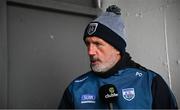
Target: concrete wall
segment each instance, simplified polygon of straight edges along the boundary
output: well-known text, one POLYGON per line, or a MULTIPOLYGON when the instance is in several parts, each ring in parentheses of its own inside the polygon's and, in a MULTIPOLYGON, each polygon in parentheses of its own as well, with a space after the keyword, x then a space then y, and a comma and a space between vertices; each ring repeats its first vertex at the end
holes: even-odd
POLYGON ((107 5, 115 4, 119 6, 122 10, 122 15, 125 22, 128 39, 128 44, 127 51, 130 53, 134 60, 138 62, 148 68, 159 73, 166 81, 171 88, 175 95, 177 99, 179 106, 180 104, 180 95, 178 91, 180 90, 180 86, 178 85, 180 82, 178 79, 180 76, 179 71, 180 73, 180 49, 179 51, 180 45, 180 12, 179 14, 180 8, 180 0, 103 0, 103 4, 102 6, 103 10, 109 6, 107 5))

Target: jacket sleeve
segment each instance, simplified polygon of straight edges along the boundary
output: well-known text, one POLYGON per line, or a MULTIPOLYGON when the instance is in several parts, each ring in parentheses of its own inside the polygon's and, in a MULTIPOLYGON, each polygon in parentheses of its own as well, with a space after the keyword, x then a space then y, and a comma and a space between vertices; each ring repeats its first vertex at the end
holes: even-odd
POLYGON ((58 107, 58 109, 74 109, 74 103, 73 105, 72 95, 69 90, 68 88, 67 88, 64 93, 60 103, 58 107))
POLYGON ((175 98, 173 94, 168 86, 161 76, 157 74, 158 75, 154 77, 152 83, 152 87, 151 85, 153 99, 152 108, 155 109, 178 109, 177 103, 175 98))

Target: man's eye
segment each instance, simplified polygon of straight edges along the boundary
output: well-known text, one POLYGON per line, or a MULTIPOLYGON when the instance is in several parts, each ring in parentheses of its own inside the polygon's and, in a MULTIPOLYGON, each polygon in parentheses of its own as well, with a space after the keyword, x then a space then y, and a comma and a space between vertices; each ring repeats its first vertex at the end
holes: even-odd
POLYGON ((98 45, 96 46, 101 45, 100 43, 96 42, 95 41, 95 45, 98 45))
POLYGON ((95 45, 98 46, 102 46, 102 44, 98 42, 96 42, 95 45))

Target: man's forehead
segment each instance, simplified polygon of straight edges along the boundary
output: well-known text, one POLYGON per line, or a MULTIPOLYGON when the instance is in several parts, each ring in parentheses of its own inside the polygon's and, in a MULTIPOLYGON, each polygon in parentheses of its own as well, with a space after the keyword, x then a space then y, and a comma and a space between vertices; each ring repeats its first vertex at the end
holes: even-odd
POLYGON ((104 40, 96 36, 90 36, 86 38, 85 41, 88 42, 95 42, 93 41, 105 42, 104 40))

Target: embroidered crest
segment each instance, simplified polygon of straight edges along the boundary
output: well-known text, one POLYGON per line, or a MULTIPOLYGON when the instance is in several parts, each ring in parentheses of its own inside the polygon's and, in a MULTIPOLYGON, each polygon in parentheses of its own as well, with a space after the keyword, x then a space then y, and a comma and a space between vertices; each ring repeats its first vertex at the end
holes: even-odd
POLYGON ((96 102, 95 99, 96 99, 95 95, 89 94, 85 94, 81 96, 81 103, 95 103, 96 102))
POLYGON ((122 89, 122 94, 124 99, 128 101, 132 101, 130 100, 134 99, 135 95, 135 91, 134 88, 125 88, 127 89, 122 89))
POLYGON ((98 24, 99 23, 93 23, 89 24, 87 32, 90 36, 91 35, 96 31, 98 24))

